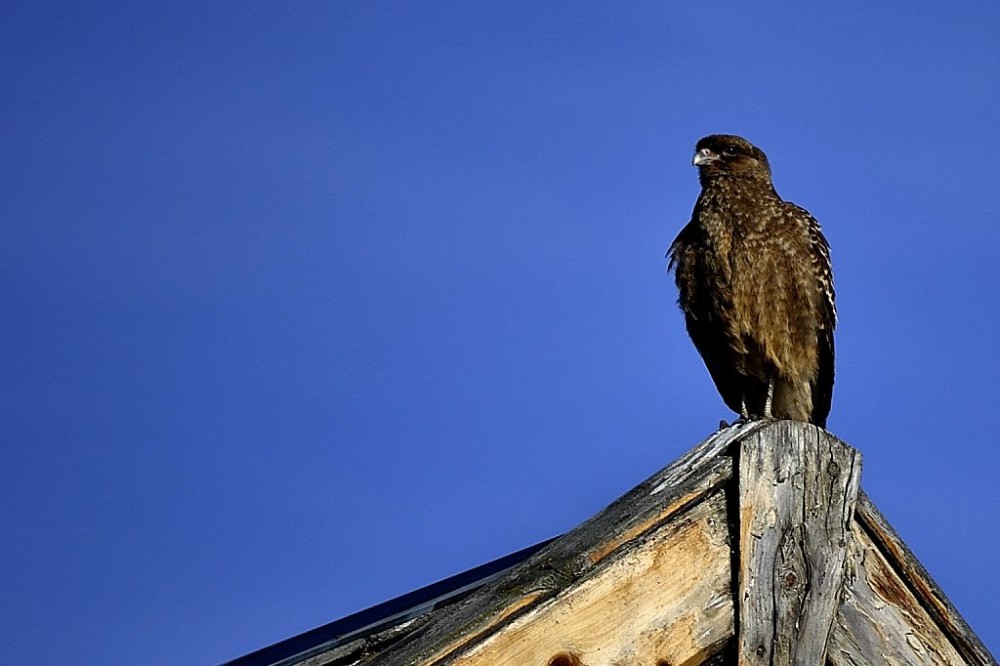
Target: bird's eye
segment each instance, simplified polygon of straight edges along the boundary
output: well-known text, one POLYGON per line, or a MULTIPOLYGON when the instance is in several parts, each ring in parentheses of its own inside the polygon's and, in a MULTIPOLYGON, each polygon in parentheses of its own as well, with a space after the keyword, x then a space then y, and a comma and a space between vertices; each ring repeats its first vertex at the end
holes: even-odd
POLYGON ((738 147, 731 145, 724 147, 723 152, 727 155, 733 156, 738 154, 738 147))

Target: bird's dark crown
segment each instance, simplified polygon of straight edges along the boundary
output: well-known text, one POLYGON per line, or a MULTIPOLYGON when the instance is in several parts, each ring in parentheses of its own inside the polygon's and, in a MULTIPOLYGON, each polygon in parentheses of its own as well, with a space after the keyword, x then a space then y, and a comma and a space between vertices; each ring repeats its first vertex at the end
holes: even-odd
POLYGON ((702 180, 724 175, 758 177, 770 181, 770 166, 765 153, 744 138, 734 135, 719 134, 703 137, 696 145, 694 163, 699 169, 702 180))

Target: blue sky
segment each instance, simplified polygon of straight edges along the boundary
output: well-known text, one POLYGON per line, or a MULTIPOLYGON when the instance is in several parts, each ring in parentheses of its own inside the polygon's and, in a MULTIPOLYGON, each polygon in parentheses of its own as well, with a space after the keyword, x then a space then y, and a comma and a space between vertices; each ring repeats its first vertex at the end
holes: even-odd
POLYGON ((147 3, 7 2, 0 28, 0 227, 0 627, 0 652, 9 663, 49 663, 55 653, 80 663, 216 664, 570 529, 706 437, 728 413, 685 332, 663 252, 689 215, 699 187, 690 159, 697 138, 715 132, 741 133, 769 153, 778 192, 818 217, 832 245, 838 294, 837 381, 829 429, 864 453, 863 486, 991 650, 1000 654, 995 567, 1000 535, 996 416, 1000 368, 998 275, 1000 6, 993 3, 900 3, 897 9, 863 3, 473 3, 459 2, 147 3))

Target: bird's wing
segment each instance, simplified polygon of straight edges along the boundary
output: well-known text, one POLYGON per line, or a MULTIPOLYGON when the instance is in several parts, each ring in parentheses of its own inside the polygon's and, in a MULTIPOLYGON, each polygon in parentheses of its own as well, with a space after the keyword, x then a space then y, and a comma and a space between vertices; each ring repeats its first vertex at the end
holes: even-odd
POLYGON ((687 332, 704 362, 725 404, 736 413, 740 413, 747 379, 735 369, 737 365, 731 340, 728 336, 729 327, 720 319, 720 313, 716 307, 719 294, 708 296, 705 292, 708 287, 701 263, 703 259, 696 248, 704 247, 706 240, 704 230, 693 219, 679 233, 671 244, 667 253, 669 260, 668 269, 675 271, 680 296, 678 302, 684 313, 687 332))
POLYGON ((837 321, 836 303, 829 244, 823 235, 819 224, 812 216, 808 216, 811 251, 814 271, 823 296, 820 305, 820 329, 817 333, 818 352, 817 356, 818 364, 816 377, 812 385, 813 403, 812 422, 824 428, 831 408, 834 379, 834 364, 835 356, 834 331, 837 321))
POLYGON ((666 257, 668 260, 668 271, 673 270, 677 264, 678 260, 678 253, 682 247, 691 243, 697 235, 698 231, 695 224, 692 221, 685 225, 671 243, 666 253, 666 257))
POLYGON ((767 383, 741 373, 738 369, 737 357, 733 347, 733 342, 726 336, 726 327, 717 321, 704 321, 687 314, 685 320, 688 333, 702 358, 717 389, 725 404, 733 411, 739 414, 744 407, 754 414, 762 414, 764 397, 767 392, 767 383), (759 395, 760 401, 754 401, 759 395))
POLYGON ((817 376, 812 386, 813 408, 811 421, 821 427, 825 428, 827 418, 831 409, 834 378, 834 361, 835 351, 832 328, 820 332, 818 340, 819 347, 818 352, 818 363, 817 376))

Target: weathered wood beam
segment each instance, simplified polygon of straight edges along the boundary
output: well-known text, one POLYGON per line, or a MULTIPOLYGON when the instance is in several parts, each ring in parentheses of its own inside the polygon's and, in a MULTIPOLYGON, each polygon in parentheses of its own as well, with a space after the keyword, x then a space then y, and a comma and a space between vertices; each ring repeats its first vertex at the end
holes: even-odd
POLYGON ((596 666, 639 663, 666 666, 778 665, 855 666, 861 664, 998 666, 994 660, 859 488, 860 454, 824 431, 807 424, 769 419, 723 429, 572 531, 465 598, 392 628, 285 663, 306 666, 490 666, 501 663, 539 666, 596 666))
POLYGON ((844 577, 844 566, 860 478, 861 461, 859 453, 820 428, 781 421, 741 439, 738 457, 739 509, 738 657, 740 665, 824 665, 827 643, 837 610, 844 577))
POLYGON ((391 648, 360 660, 366 666, 396 666, 414 664, 444 666, 566 590, 591 578, 637 539, 652 532, 725 486, 733 476, 732 460, 725 454, 740 439, 766 426, 763 421, 722 429, 587 521, 534 555, 514 571, 487 585, 464 601, 436 612, 434 617, 391 648))
POLYGON ((913 666, 949 664, 967 664, 971 666, 998 666, 996 661, 862 490, 858 501, 847 564, 847 576, 837 619, 830 637, 828 660, 834 666, 850 666, 871 661, 873 654, 886 666, 913 666))
POLYGON ((625 552, 611 557, 591 574, 522 614, 463 653, 447 661, 448 666, 582 666, 660 664, 675 666, 700 664, 721 649, 733 634, 733 608, 725 492, 720 490, 652 533, 634 540, 625 552))

